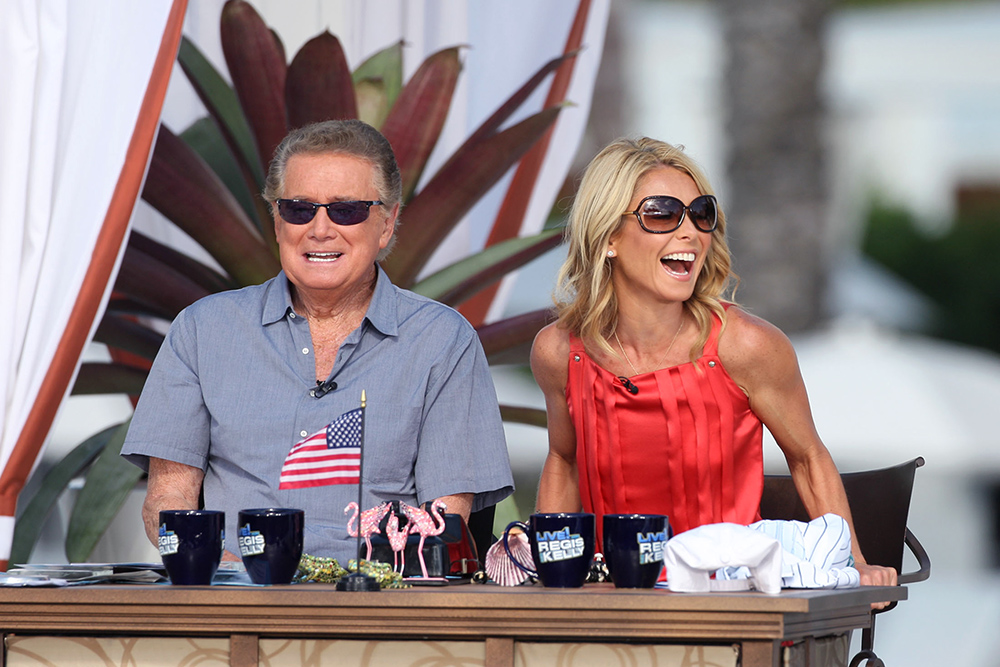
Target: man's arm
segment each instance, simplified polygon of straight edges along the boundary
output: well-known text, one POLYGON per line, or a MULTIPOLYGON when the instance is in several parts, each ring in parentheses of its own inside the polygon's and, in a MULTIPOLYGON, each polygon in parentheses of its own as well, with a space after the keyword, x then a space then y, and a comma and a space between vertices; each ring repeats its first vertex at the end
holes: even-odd
POLYGON ((452 514, 460 514, 466 522, 468 522, 471 510, 474 494, 470 493, 460 493, 451 495, 443 496, 437 499, 444 503, 446 507, 446 512, 452 514))
POLYGON ((167 460, 150 457, 149 463, 147 491, 142 510, 142 516, 147 536, 154 546, 158 546, 159 514, 160 510, 177 509, 198 509, 198 505, 204 472, 198 468, 167 460))

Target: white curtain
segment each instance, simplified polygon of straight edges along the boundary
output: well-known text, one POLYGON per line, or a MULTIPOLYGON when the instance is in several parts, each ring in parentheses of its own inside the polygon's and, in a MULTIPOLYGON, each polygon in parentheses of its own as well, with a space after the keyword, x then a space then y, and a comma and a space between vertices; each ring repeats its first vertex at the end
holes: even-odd
MULTIPOLYGON (((186 0, 104 0, 95 3, 76 0, 0 0, 0 200, 4 209, 0 221, 0 379, 3 389, 0 417, 0 562, 9 558, 15 499, 42 445, 55 412, 71 385, 78 368, 79 349, 63 367, 52 366, 58 351, 82 347, 90 333, 74 343, 64 338, 76 308, 76 327, 90 332, 107 299, 106 287, 113 279, 121 247, 113 247, 94 306, 80 309, 79 298, 86 277, 93 274, 94 250, 111 212, 124 206, 125 222, 133 204, 119 199, 123 170, 170 15, 182 11, 186 0), (21 437, 47 377, 50 387, 60 387, 59 395, 43 397, 45 417, 31 443, 21 437), (24 459, 23 447, 34 452, 16 471, 11 461, 24 459)), ((146 165, 139 165, 139 181, 146 165)))

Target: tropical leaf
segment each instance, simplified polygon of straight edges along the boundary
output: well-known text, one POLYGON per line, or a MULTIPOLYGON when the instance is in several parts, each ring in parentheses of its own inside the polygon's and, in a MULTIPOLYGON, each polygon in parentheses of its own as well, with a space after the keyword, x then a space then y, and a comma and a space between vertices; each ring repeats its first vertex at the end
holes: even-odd
POLYGON ((509 318, 493 323, 477 327, 477 331, 489 363, 498 365, 507 364, 528 364, 531 344, 540 329, 557 318, 553 309, 540 309, 509 318))
POLYGON ((227 0, 221 15, 221 43, 235 92, 254 135, 259 163, 264 166, 269 163, 275 149, 287 132, 287 120, 284 95, 287 71, 285 56, 277 35, 270 30, 253 7, 243 0, 227 0))
POLYGON ((122 425, 117 424, 103 430, 80 443, 46 473, 34 494, 29 498, 23 497, 19 498, 19 506, 23 508, 18 517, 13 534, 13 540, 9 562, 13 564, 23 564, 28 562, 47 518, 72 479, 79 475, 100 453, 122 425))
POLYGON ((403 88, 382 127, 382 132, 391 144, 402 176, 403 192, 403 201, 409 200, 418 183, 427 161, 439 137, 447 116, 461 67, 456 46, 438 52, 428 57, 403 88))
POLYGON ((353 76, 358 104, 358 118, 377 128, 382 127, 390 109, 395 103, 402 89, 403 83, 403 42, 400 41, 374 54, 366 60, 354 71, 353 76))
POLYGON ((267 203, 253 193, 260 190, 249 190, 243 170, 227 144, 215 120, 210 117, 204 117, 194 122, 179 135, 208 165, 237 200, 249 219, 255 223, 258 233, 263 229, 264 222, 270 222, 270 216, 262 220, 261 215, 267 215, 267 203))
POLYGON ((518 423, 546 428, 547 424, 547 415, 545 411, 541 409, 517 406, 500 405, 501 418, 506 422, 518 423))
POLYGON ((515 238, 486 248, 478 253, 450 265, 415 284, 411 290, 454 307, 473 295, 485 286, 493 283, 512 271, 557 246, 561 241, 562 229, 545 230, 536 236, 515 238))
POLYGON ((195 284, 212 293, 235 288, 239 285, 214 269, 188 255, 155 240, 133 229, 130 234, 128 242, 128 247, 144 255, 169 267, 191 280, 195 284))
POLYGON ((342 45, 337 37, 326 31, 306 42, 297 53, 288 68, 285 90, 285 99, 290 127, 295 128, 323 120, 357 118, 357 110, 353 80, 342 45))
POLYGON ((161 319, 169 323, 173 316, 166 312, 153 312, 154 309, 136 299, 113 292, 105 312, 107 316, 120 315, 137 316, 141 317, 161 319))
POLYGON ((206 249, 239 285, 258 284, 276 275, 280 266, 275 254, 267 247, 234 197, 206 163, 184 142, 165 127, 161 126, 143 192, 143 198, 206 249))
MULTIPOLYGON (((548 61, 520 88, 513 94, 478 128, 467 138, 465 144, 476 144, 497 131, 510 117, 534 92, 546 77, 568 60, 576 57, 577 52, 571 52, 548 61)), ((452 160, 458 155, 457 151, 452 157, 452 160)))
POLYGON ((257 150, 255 139, 236 95, 232 88, 190 40, 183 36, 177 59, 199 98, 217 124, 221 133, 246 176, 248 189, 255 193, 263 187, 264 172, 257 150))
POLYGON ((164 339, 162 334, 143 324, 136 321, 134 317, 112 313, 105 314, 95 332, 94 341, 128 352, 150 361, 154 359, 164 339))
POLYGON ((172 266, 140 251, 135 247, 130 247, 124 255, 115 284, 115 288, 120 297, 127 297, 142 308, 138 311, 129 311, 135 314, 146 314, 171 320, 184 308, 199 299, 212 293, 172 266))
POLYGON ((355 93, 359 119, 375 127, 379 127, 387 116, 390 108, 384 82, 380 79, 374 78, 368 78, 355 82, 355 93))
POLYGON ((71 393, 75 395, 95 395, 123 393, 132 396, 138 396, 141 392, 149 371, 129 365, 118 363, 85 362, 80 365, 80 369, 71 393))
POLYGON ((66 535, 66 554, 69 562, 86 562, 98 541, 112 521, 137 483, 145 474, 142 470, 122 458, 120 454, 130 420, 117 428, 89 470, 85 483, 74 505, 66 535))
POLYGON ((395 283, 403 287, 410 287, 434 250, 471 208, 555 121, 560 108, 556 107, 542 111, 497 134, 487 137, 475 145, 465 144, 459 151, 427 184, 407 205, 397 236, 396 248, 384 263, 384 268, 395 283))

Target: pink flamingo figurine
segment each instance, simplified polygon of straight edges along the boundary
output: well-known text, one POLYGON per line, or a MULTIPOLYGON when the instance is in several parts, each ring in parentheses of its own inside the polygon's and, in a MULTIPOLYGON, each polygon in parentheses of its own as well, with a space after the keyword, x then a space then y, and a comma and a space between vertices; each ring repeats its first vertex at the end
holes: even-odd
POLYGON ((409 530, 409 525, 404 525, 401 529, 399 526, 399 518, 396 512, 390 512, 386 527, 386 536, 389 542, 394 555, 394 562, 393 571, 403 574, 405 567, 405 552, 409 530))
MULTIPOLYGON (((384 502, 376 507, 360 512, 360 531, 365 540, 367 548, 367 560, 371 560, 372 552, 371 535, 379 533, 379 524, 389 510, 390 506, 388 502, 384 502)), ((358 537, 358 532, 355 528, 355 522, 358 518, 359 510, 358 504, 352 501, 344 509, 345 514, 353 510, 353 514, 348 522, 347 531, 351 537, 358 537)))
POLYGON ((445 528, 445 520, 443 514, 446 509, 446 504, 439 500, 435 500, 432 504, 430 513, 418 508, 413 507, 401 502, 402 509, 409 520, 409 533, 420 535, 418 553, 423 579, 430 579, 423 556, 423 548, 426 537, 441 534, 445 528))

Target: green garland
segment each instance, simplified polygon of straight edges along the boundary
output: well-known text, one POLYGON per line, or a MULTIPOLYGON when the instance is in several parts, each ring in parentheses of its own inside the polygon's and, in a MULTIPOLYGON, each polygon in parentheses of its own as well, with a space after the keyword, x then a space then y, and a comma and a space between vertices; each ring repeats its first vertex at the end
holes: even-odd
MULTIPOLYGON (((295 582, 300 583, 312 582, 321 583, 336 583, 344 576, 357 570, 357 560, 349 560, 347 570, 341 566, 336 559, 303 554, 295 578, 295 582)), ((382 589, 403 588, 410 588, 409 584, 405 583, 401 574, 393 571, 392 567, 388 564, 383 562, 362 560, 360 566, 360 572, 374 578, 379 584, 382 589)))

